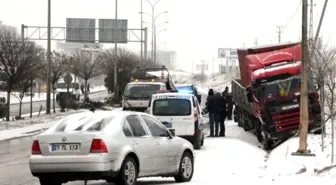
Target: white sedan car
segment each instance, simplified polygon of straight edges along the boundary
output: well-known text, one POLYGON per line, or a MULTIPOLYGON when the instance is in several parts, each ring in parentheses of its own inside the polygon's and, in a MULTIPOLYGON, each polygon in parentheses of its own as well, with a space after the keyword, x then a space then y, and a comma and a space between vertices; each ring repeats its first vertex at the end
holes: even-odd
POLYGON ((135 185, 138 177, 150 177, 155 176, 170 177, 174 177, 177 182, 186 182, 191 180, 194 172, 194 155, 193 146, 187 141, 181 138, 174 136, 173 130, 168 130, 154 117, 145 113, 122 111, 99 111, 95 112, 86 112, 71 115, 63 119, 41 134, 37 136, 32 145, 32 153, 29 160, 30 169, 33 175, 39 178, 41 185, 60 185, 69 181, 84 180, 98 180, 102 179, 111 182, 122 185, 135 185))

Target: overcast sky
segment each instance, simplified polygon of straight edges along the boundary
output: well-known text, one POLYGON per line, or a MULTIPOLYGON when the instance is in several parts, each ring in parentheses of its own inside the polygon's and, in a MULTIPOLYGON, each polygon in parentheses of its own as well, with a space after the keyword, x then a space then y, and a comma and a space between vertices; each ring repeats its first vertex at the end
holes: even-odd
MULTIPOLYGON (((159 34, 157 40, 159 48, 173 50, 177 51, 177 61, 180 67, 190 66, 192 61, 197 62, 204 59, 207 60, 217 57, 218 48, 225 47, 232 47, 253 46, 256 38, 260 45, 273 43, 277 43, 277 26, 283 26, 287 25, 283 31, 282 38, 283 42, 299 40, 301 31, 301 7, 298 8, 300 0, 188 0, 162 0, 157 5, 155 9, 157 13, 168 10, 168 14, 163 14, 157 21, 162 22, 169 21, 169 23, 161 25, 161 29, 169 29, 159 34)), ((52 26, 65 26, 66 18, 114 18, 115 12, 115 0, 52 0, 52 26)), ((19 27, 22 23, 31 26, 47 26, 47 0, 0 0, 0 19, 3 23, 19 27)), ((140 28, 140 0, 119 0, 118 18, 123 19, 128 19, 129 28, 140 28)), ((336 45, 336 26, 335 22, 336 12, 332 10, 336 7, 336 0, 331 0, 329 3, 321 32, 324 40, 330 44, 336 45)), ((321 12, 324 0, 314 0, 316 5, 314 8, 314 24, 316 29, 321 12)), ((136 51, 140 50, 140 43, 131 43, 122 45, 136 51)), ((152 13, 149 4, 144 0, 144 12, 152 13)), ((150 22, 150 16, 144 16, 144 21, 150 22)), ((44 41, 40 44, 46 45, 44 41)), ((150 24, 143 25, 150 27, 150 24)))

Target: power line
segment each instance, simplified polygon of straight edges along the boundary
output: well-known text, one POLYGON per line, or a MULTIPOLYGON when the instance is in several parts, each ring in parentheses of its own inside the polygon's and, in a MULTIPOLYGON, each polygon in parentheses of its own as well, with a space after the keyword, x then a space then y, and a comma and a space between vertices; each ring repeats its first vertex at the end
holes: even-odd
POLYGON ((286 23, 284 27, 283 25, 282 31, 286 28, 296 14, 301 6, 302 2, 302 0, 301 0, 295 11, 291 16, 287 22, 286 23))

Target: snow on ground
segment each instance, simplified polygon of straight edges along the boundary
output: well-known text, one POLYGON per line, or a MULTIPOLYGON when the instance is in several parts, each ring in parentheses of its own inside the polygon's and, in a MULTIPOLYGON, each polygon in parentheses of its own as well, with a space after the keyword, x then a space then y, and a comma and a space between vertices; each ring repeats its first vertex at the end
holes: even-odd
POLYGON ((30 120, 19 120, 12 122, 0 122, 0 141, 14 138, 26 136, 30 135, 34 135, 48 128, 58 120, 59 120, 68 115, 80 112, 87 111, 89 110, 70 110, 67 112, 63 112, 65 113, 58 112, 54 114, 48 115, 42 115, 41 117, 29 119, 30 120), (8 127, 12 128, 10 129, 5 130, 7 126, 8 127))
MULTIPOLYGON (((336 169, 333 168, 324 172, 319 172, 322 170, 331 166, 331 125, 329 121, 326 125, 326 136, 324 140, 324 151, 322 151, 322 140, 321 135, 314 135, 312 134, 308 135, 308 149, 310 149, 312 154, 314 154, 317 156, 293 156, 292 153, 297 151, 299 144, 299 137, 294 137, 290 139, 272 151, 269 158, 268 170, 269 174, 273 176, 294 175, 299 172, 304 172, 298 176, 306 178, 312 177, 321 178, 326 178, 333 179, 335 182, 336 177, 334 174, 336 173, 336 169)), ((335 161, 336 159, 336 155, 334 155, 335 161)))
MULTIPOLYGON (((62 119, 62 118, 71 114, 87 111, 90 111, 86 109, 80 109, 78 110, 70 110, 66 112, 59 112, 49 115, 45 114, 37 118, 35 118, 24 120, 18 120, 11 122, 0 122, 0 141, 14 138, 27 136, 31 135, 35 135, 39 133, 53 125, 56 121, 62 119)), ((122 109, 120 108, 111 108, 111 110, 114 110, 118 111, 122 109)))
MULTIPOLYGON (((33 97, 33 101, 42 101, 46 100, 46 93, 35 93, 33 97)), ((11 96, 11 104, 15 104, 19 103, 19 93, 12 93, 11 96)), ((90 92, 98 92, 106 90, 106 87, 102 85, 103 86, 97 86, 90 89, 90 92)), ((30 96, 25 96, 22 101, 23 102, 30 102, 30 96)), ((7 93, 2 91, 0 91, 0 97, 7 97, 7 93)), ((53 93, 51 93, 51 99, 53 99, 53 93)))

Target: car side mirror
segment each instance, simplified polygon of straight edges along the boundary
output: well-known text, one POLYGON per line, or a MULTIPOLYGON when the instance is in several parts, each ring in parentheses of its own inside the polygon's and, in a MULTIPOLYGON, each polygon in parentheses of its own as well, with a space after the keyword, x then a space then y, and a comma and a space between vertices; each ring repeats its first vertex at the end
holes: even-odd
POLYGON ((175 129, 171 128, 168 129, 171 136, 174 137, 175 137, 175 129))

